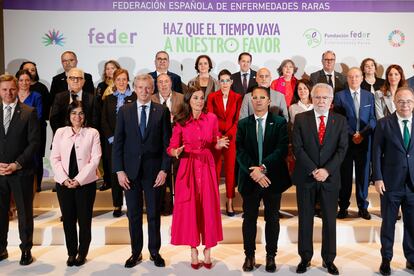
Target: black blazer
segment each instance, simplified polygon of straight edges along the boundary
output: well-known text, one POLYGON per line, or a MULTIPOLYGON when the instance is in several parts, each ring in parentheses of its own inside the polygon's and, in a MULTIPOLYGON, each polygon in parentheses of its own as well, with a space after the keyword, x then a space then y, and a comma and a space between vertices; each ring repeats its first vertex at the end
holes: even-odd
POLYGON ((151 102, 151 106, 145 136, 142 138, 139 127, 137 101, 122 106, 118 113, 113 146, 112 149, 112 156, 113 172, 125 171, 129 179, 132 180, 137 178, 141 170, 146 172, 155 179, 160 170, 169 171, 171 162, 170 158, 167 154, 167 149, 171 135, 170 113, 168 109, 160 104, 151 102))
MULTIPOLYGON (((181 77, 178 75, 169 71, 167 71, 167 75, 170 76, 172 83, 172 91, 178 92, 179 93, 183 93, 181 77)), ((154 81, 154 94, 158 92, 157 83, 157 72, 155 71, 148 73, 153 77, 154 81)))
POLYGON ((377 122, 377 126, 375 130, 372 154, 373 170, 373 181, 383 180, 387 192, 392 191, 404 190, 404 185, 408 178, 411 182, 412 188, 414 188, 414 128, 414 124, 412 124, 411 133, 411 140, 408 149, 405 149, 401 132, 395 111, 392 115, 384 117, 377 122))
MULTIPOLYGON (((66 126, 66 122, 67 110, 69 105, 70 97, 70 91, 65 91, 57 94, 52 105, 50 116, 50 125, 54 134, 58 128, 66 126)), ((83 91, 82 94, 82 106, 86 116, 85 117, 89 126, 99 129, 100 117, 99 115, 100 111, 99 105, 97 104, 96 99, 94 95, 83 91)))
MULTIPOLYGON (((385 80, 381 78, 375 77, 375 83, 373 85, 375 91, 380 90, 380 89, 383 85, 385 81, 385 80)), ((361 84, 361 88, 370 92, 371 92, 371 85, 364 79, 361 84)))
POLYGON ((35 108, 29 106, 19 102, 17 104, 6 136, 3 123, 3 105, 0 100, 0 163, 11 163, 16 161, 23 167, 15 173, 22 175, 34 173, 34 157, 40 146, 40 127, 35 108))
MULTIPOLYGON (((267 189, 272 193, 281 193, 290 187, 291 183, 285 159, 288 151, 288 136, 286 120, 282 117, 269 112, 267 116, 264 138, 262 163, 267 167, 267 177, 270 179, 271 183, 267 189)), ((254 114, 243 119, 238 122, 238 128, 236 136, 236 147, 237 151, 236 156, 239 167, 239 179, 238 190, 243 195, 247 195, 261 189, 259 185, 251 179, 250 174, 251 170, 248 169, 252 166, 259 166, 258 148, 256 132, 256 123, 254 114)))
MULTIPOLYGON (((103 107, 101 111, 101 129, 102 133, 105 137, 107 139, 114 136, 117 116, 116 109, 117 101, 117 97, 113 95, 108 95, 103 102, 103 107)), ((136 101, 137 97, 135 92, 133 92, 132 95, 125 98, 124 104, 132 103, 136 101)))
POLYGON ((316 181, 312 175, 312 171, 318 168, 324 168, 328 171, 329 175, 325 182, 329 184, 324 187, 340 189, 340 167, 345 156, 348 146, 348 140, 347 121, 345 117, 334 112, 329 112, 324 141, 320 146, 314 110, 310 110, 296 115, 293 129, 292 140, 294 155, 296 159, 295 168, 292 177, 293 182, 299 187, 316 181))
MULTIPOLYGON (((243 91, 242 78, 240 70, 239 72, 232 74, 231 79, 232 77, 233 82, 231 87, 231 91, 232 90, 242 95, 242 97, 245 93, 243 91)), ((256 76, 256 71, 252 70, 251 71, 248 86, 246 93, 252 92, 253 89, 256 85, 257 87, 256 76)))
MULTIPOLYGON (((67 77, 65 73, 66 72, 63 72, 53 77, 50 90, 51 98, 51 102, 53 105, 54 99, 58 93, 63 92, 68 90, 67 77)), ((96 93, 95 92, 95 90, 93 82, 92 77, 89 73, 84 73, 85 79, 85 83, 82 89, 82 90, 92 94, 96 93)))
MULTIPOLYGON (((338 72, 334 71, 333 76, 334 74, 335 81, 334 79, 335 83, 334 92, 337 92, 343 90, 348 87, 347 86, 347 82, 346 77, 342 74, 338 72)), ((310 75, 310 79, 313 85, 317 84, 318 83, 327 83, 327 79, 323 70, 323 69, 313 73, 310 75)))

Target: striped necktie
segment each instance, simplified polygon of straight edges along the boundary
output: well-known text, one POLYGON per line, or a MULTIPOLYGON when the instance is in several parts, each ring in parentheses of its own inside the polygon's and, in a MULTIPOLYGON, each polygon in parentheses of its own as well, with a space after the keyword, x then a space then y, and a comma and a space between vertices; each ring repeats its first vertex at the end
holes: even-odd
POLYGON ((5 107, 6 111, 4 123, 4 129, 6 135, 11 121, 11 114, 12 108, 10 105, 5 107))

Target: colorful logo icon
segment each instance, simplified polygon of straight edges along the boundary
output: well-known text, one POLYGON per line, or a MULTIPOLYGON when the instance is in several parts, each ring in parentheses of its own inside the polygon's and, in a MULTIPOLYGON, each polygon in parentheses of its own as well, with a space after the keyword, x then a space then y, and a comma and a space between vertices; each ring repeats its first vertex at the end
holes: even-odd
POLYGON ((42 38, 42 43, 46 46, 54 45, 63 46, 65 42, 65 38, 62 33, 53 29, 53 31, 51 31, 49 30, 47 34, 46 32, 42 38))
POLYGON ((305 31, 303 35, 305 37, 307 44, 308 47, 313 48, 318 47, 322 42, 322 36, 318 29, 312 28, 310 28, 305 31))
POLYGON ((388 40, 391 46, 394 47, 400 47, 405 43, 406 37, 405 39, 405 35, 402 31, 398 30, 393 30, 388 36, 388 40))

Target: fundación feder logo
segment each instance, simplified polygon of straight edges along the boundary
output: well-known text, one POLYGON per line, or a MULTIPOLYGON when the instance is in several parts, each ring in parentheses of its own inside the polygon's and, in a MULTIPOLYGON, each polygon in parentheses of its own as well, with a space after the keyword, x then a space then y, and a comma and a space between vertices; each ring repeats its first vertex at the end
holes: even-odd
POLYGON ((388 36, 388 40, 391 46, 394 47, 400 47, 404 44, 406 39, 405 35, 402 31, 398 30, 394 30, 390 32, 388 36))
POLYGON ((46 46, 54 45, 63 46, 65 42, 65 38, 62 33, 53 29, 52 31, 50 30, 42 36, 42 43, 46 46))
POLYGON ((318 47, 322 42, 322 36, 319 30, 318 30, 314 28, 310 28, 305 31, 303 35, 305 37, 306 41, 308 47, 313 48, 318 47))

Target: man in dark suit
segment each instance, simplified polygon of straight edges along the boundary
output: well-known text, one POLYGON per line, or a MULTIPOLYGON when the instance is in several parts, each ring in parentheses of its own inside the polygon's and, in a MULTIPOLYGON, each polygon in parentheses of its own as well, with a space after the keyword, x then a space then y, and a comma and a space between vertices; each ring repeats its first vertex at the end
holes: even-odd
POLYGON ((170 169, 171 161, 166 151, 171 134, 170 114, 169 109, 151 101, 154 81, 150 75, 138 75, 134 81, 134 88, 137 95, 137 102, 125 105, 119 110, 115 132, 112 157, 113 171, 117 173, 119 183, 125 191, 132 251, 132 256, 125 262, 125 267, 132 268, 142 260, 143 236, 142 222, 143 206, 143 192, 145 197, 148 226, 148 246, 150 254, 150 258, 156 266, 161 267, 165 266, 165 262, 159 253, 161 244, 160 225, 160 190, 166 179, 167 173, 170 169))
POLYGON ((292 143, 296 160, 295 168, 292 178, 296 185, 299 220, 298 243, 298 250, 301 260, 297 268, 296 273, 305 273, 313 255, 313 222, 316 198, 320 201, 323 226, 322 235, 322 252, 323 266, 327 268, 329 273, 337 275, 338 271, 333 262, 336 256, 336 218, 337 204, 340 186, 340 167, 346 153, 348 145, 347 119, 336 113, 329 111, 333 98, 333 90, 331 86, 321 83, 314 86, 311 93, 314 110, 298 114, 295 118, 295 122, 292 135, 293 139, 292 143))
MULTIPOLYGON (((152 95, 151 100, 156 103, 159 103, 165 106, 169 109, 171 116, 171 122, 173 122, 173 118, 179 111, 184 100, 184 95, 180 93, 176 92, 172 90, 172 81, 169 75, 165 73, 162 73, 158 75, 156 82, 157 82, 158 92, 152 95)), ((161 213, 164 215, 171 215, 173 210, 174 176, 177 174, 179 162, 179 159, 175 158, 172 161, 172 170, 168 174, 166 179, 166 183, 161 188, 161 213), (167 194, 167 188, 171 191, 167 194)))
POLYGON ((253 87, 257 86, 256 77, 256 71, 251 69, 252 56, 249 52, 244 52, 239 55, 238 59, 238 63, 240 67, 240 71, 231 75, 233 82, 231 88, 231 90, 235 91, 243 96, 247 93, 252 91, 253 87))
POLYGON ((181 77, 178 75, 169 71, 168 72, 169 64, 169 56, 167 52, 165 51, 160 51, 156 53, 154 64, 155 63, 156 70, 152 72, 149 73, 152 77, 154 80, 154 93, 158 93, 158 89, 156 81, 158 76, 162 73, 166 73, 170 78, 172 82, 172 90, 179 93, 183 93, 183 91, 181 77))
POLYGON ((373 179, 375 182, 375 188, 380 195, 381 203, 381 215, 382 219, 381 230, 381 249, 382 261, 379 272, 383 275, 391 275, 390 262, 393 256, 393 251, 395 227, 400 206, 402 210, 404 226, 403 247, 404 255, 407 261, 405 267, 413 273, 414 267, 414 161, 414 132, 413 123, 414 93, 412 89, 408 87, 401 87, 396 92, 394 96, 394 102, 396 106, 396 112, 379 120, 375 131, 373 147, 373 179))
MULTIPOLYGON (((68 73, 72 68, 76 68, 78 62, 76 54, 72 51, 65 51, 61 56, 61 62, 64 72, 61 73, 53 77, 50 90, 51 102, 52 104, 54 101, 54 99, 58 93, 63 92, 68 90, 68 84, 67 79, 68 73)), ((95 90, 91 74, 85 73, 84 79, 85 81, 83 90, 88 93, 94 94, 95 90)))
POLYGON ((89 125, 96 128, 99 126, 99 114, 100 112, 99 107, 93 94, 85 92, 83 88, 85 84, 85 74, 81 69, 77 68, 72 68, 68 73, 67 84, 68 82, 68 90, 61 93, 57 94, 52 105, 50 116, 50 123, 53 133, 55 133, 57 129, 66 125, 65 120, 68 106, 73 100, 82 101, 83 110, 86 114, 86 119, 89 125))
POLYGON ((266 271, 273 273, 276 269, 275 258, 277 251, 277 245, 279 233, 279 214, 281 195, 291 184, 285 157, 287 156, 288 144, 287 122, 284 118, 268 111, 270 103, 269 89, 263 87, 255 87, 252 92, 253 114, 239 121, 236 137, 237 159, 239 166, 239 182, 238 189, 243 199, 243 206, 244 218, 242 227, 244 247, 246 257, 243 266, 243 271, 253 271, 255 264, 255 253, 256 227, 260 202, 263 198, 264 206, 264 218, 266 222, 265 230, 266 240, 266 271))
POLYGON ((19 235, 21 241, 20 248, 22 252, 20 261, 20 265, 28 265, 33 262, 31 251, 33 243, 33 185, 35 168, 34 167, 34 157, 40 145, 40 128, 35 109, 19 102, 17 98, 17 80, 14 76, 8 75, 2 75, 0 78, 0 96, 2 100, 0 106, 0 196, 0 261, 8 258, 7 245, 7 238, 9 227, 9 219, 8 215, 11 193, 13 194, 18 212, 19 235))
POLYGON ((339 207, 338 218, 342 219, 348 216, 348 208, 350 204, 350 199, 352 191, 353 173, 354 161, 355 163, 355 172, 356 194, 358 209, 358 216, 368 220, 372 218, 367 209, 369 204, 367 200, 369 180, 369 167, 370 169, 372 135, 376 125, 374 98, 372 93, 360 88, 363 79, 361 70, 357 67, 353 67, 348 71, 347 78, 349 88, 339 92, 335 93, 334 104, 334 110, 343 115, 347 118, 348 124, 349 145, 346 155, 341 167, 341 188, 339 196, 339 207))
POLYGON ((314 85, 318 83, 326 83, 333 87, 335 93, 345 89, 347 81, 344 75, 334 70, 336 58, 335 52, 331 51, 327 51, 322 54, 322 61, 323 69, 315 72, 310 75, 310 79, 313 84, 314 85))

